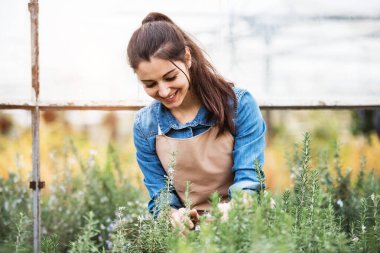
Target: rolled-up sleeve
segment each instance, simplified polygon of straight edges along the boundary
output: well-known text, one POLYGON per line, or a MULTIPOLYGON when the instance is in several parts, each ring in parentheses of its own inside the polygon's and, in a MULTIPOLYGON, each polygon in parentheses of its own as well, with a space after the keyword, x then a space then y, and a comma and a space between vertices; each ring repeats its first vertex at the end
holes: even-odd
POLYGON ((246 91, 238 100, 237 111, 235 123, 236 128, 235 139, 233 154, 233 161, 234 183, 229 189, 229 197, 232 198, 233 191, 238 190, 243 190, 252 194, 256 193, 260 190, 265 188, 265 184, 263 184, 265 177, 263 170, 265 141, 266 125, 256 101, 250 93, 246 91), (260 174, 256 171, 256 161, 258 162, 260 174))
MULTIPOLYGON (((148 204, 148 211, 153 214, 154 210, 155 211, 156 203, 157 198, 162 190, 166 189, 166 174, 156 153, 154 145, 151 145, 150 142, 155 142, 145 137, 141 129, 140 122, 139 114, 137 114, 134 123, 133 128, 134 142, 136 149, 136 158, 140 168, 144 176, 144 183, 148 191, 150 196, 150 200, 148 204)), ((182 205, 177 195, 172 189, 169 198, 170 203, 169 203, 171 207, 177 209, 183 206, 182 205)), ((159 213, 159 206, 156 210, 159 213)), ((151 138, 155 138, 154 136, 151 138)), ((156 217, 157 213, 155 213, 156 217)))

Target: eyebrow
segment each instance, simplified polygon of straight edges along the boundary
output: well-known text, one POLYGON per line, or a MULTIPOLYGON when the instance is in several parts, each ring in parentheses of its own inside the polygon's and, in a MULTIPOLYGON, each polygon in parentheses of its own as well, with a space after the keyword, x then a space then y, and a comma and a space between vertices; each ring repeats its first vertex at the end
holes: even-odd
MULTIPOLYGON (((162 76, 165 77, 177 69, 175 68, 174 68, 168 72, 167 73, 162 76)), ((150 82, 155 80, 140 80, 144 82, 150 82)))

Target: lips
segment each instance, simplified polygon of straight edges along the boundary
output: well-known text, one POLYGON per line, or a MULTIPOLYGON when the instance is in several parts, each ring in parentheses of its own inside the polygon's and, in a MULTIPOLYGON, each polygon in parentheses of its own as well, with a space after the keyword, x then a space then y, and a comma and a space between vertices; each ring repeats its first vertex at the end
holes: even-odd
POLYGON ((173 94, 164 99, 164 101, 168 103, 172 103, 176 100, 177 96, 178 90, 173 94))

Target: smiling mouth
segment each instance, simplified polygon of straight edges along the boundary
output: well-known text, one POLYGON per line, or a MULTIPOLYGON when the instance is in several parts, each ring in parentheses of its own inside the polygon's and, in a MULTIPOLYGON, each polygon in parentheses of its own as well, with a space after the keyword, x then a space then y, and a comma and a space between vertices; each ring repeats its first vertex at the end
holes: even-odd
POLYGON ((170 103, 175 101, 177 93, 178 93, 178 89, 176 92, 166 98, 164 98, 165 101, 170 103))

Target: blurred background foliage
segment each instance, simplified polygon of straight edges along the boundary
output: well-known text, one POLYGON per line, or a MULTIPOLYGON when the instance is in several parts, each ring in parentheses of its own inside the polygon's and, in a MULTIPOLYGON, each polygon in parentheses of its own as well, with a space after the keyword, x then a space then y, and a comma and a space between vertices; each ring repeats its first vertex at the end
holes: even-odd
MULTIPOLYGON (((299 135, 304 132, 309 131, 313 137, 312 145, 315 150, 326 150, 331 158, 336 140, 342 146, 341 153, 343 170, 351 170, 355 176, 360 166, 361 157, 366 156, 368 168, 377 168, 376 174, 380 169, 380 143, 373 119, 369 124, 369 117, 362 117, 363 112, 344 110, 333 111, 327 110, 271 110, 270 115, 270 120, 266 119, 268 127, 264 169, 267 175, 267 185, 273 191, 281 191, 290 185, 289 173, 286 169, 288 152, 299 139, 299 135)), ((41 176, 48 186, 62 169, 62 162, 65 144, 68 140, 75 145, 79 157, 85 157, 91 155, 101 164, 106 163, 108 144, 118 151, 120 162, 120 173, 124 175, 132 185, 145 192, 145 188, 142 182, 142 176, 135 159, 135 149, 133 144, 132 127, 134 112, 95 112, 100 121, 87 124, 75 124, 72 119, 68 121, 67 112, 57 112, 49 111, 41 113, 40 137, 41 141, 41 176)), ((31 172, 31 132, 30 127, 20 124, 20 119, 15 120, 12 111, 2 111, 0 115, 0 177, 8 178, 10 172, 17 172, 23 180, 29 177, 31 172)), ((76 116, 71 118, 84 118, 88 117, 89 112, 75 111, 76 116)), ((80 171, 80 165, 71 160, 74 174, 80 171)), ((375 115, 377 111, 368 111, 366 115, 375 115)), ((262 114, 267 117, 266 110, 262 114)), ((44 190, 48 195, 49 189, 44 190)), ((28 118, 27 113, 23 117, 28 118)))

